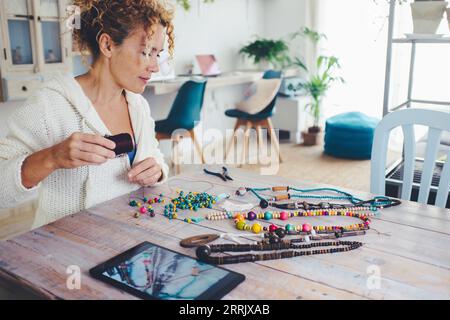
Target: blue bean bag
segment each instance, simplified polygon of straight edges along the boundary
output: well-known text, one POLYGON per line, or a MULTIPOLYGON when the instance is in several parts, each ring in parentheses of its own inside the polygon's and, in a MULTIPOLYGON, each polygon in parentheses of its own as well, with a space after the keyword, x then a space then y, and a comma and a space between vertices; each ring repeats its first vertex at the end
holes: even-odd
POLYGON ((375 129, 379 122, 379 120, 359 112, 350 112, 348 113, 340 114, 331 118, 326 121, 325 136, 325 153, 335 157, 350 159, 370 159, 371 157, 372 146, 375 129))

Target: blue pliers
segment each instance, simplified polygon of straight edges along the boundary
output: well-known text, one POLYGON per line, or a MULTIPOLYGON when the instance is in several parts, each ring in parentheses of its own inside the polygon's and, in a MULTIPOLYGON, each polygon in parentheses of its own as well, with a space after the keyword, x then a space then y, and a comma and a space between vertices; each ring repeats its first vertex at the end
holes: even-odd
POLYGON ((212 172, 206 169, 204 169, 204 172, 207 174, 219 177, 220 178, 224 181, 226 182, 228 180, 234 180, 228 175, 228 171, 226 167, 222 167, 223 170, 222 173, 220 173, 212 172))

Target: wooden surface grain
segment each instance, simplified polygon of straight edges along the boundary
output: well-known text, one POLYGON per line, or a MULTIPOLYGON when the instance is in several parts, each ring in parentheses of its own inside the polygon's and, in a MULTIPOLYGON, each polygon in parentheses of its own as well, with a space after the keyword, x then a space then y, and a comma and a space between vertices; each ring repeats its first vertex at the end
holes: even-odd
MULTIPOLYGON (((450 299, 450 210, 405 201, 401 206, 383 210, 380 216, 373 218, 371 228, 365 236, 348 238, 365 243, 363 247, 353 251, 329 255, 319 255, 263 262, 227 265, 227 269, 245 274, 246 280, 227 295, 224 299, 450 299), (379 286, 370 286, 375 283, 379 275, 379 286)), ((188 224, 181 220, 187 217, 204 217, 209 209, 202 209, 197 212, 183 211, 179 213, 179 219, 170 221, 161 215, 163 204, 155 205, 157 216, 153 218, 148 217, 134 218, 134 209, 128 206, 130 195, 125 195, 4 242, 0 242, 0 281, 48 299, 136 299, 132 296, 89 277, 89 269, 144 241, 149 241, 195 258, 195 250, 179 247, 180 239, 200 234, 237 232, 231 220, 215 221, 203 221, 198 224, 188 224), (66 285, 68 266, 77 265, 82 270, 81 290, 69 290, 66 285)), ((275 176, 263 176, 234 168, 231 174, 235 181, 224 182, 215 177, 204 175, 200 170, 172 178, 168 183, 158 187, 138 191, 136 195, 157 196, 162 193, 167 200, 178 196, 176 190, 207 192, 213 194, 227 193, 233 195, 229 201, 258 204, 256 198, 249 194, 243 197, 233 196, 239 186, 258 187, 285 185, 300 187, 319 187, 315 184, 291 180, 275 176)), ((290 223, 333 224, 345 225, 358 221, 345 217, 309 217, 295 219, 290 223)), ((345 189, 358 197, 371 198, 371 194, 345 189)), ((248 236, 241 241, 251 241, 248 236)))

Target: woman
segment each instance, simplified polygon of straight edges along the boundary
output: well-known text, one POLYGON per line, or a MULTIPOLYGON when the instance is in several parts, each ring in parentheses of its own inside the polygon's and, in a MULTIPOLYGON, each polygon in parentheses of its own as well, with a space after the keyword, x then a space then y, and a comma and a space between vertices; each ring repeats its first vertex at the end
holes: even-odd
POLYGON ((88 73, 76 78, 69 76, 56 76, 31 97, 9 120, 9 136, 0 142, 0 178, 2 182, 0 189, 0 207, 6 208, 18 205, 38 195, 38 206, 34 227, 46 224, 68 215, 135 190, 143 186, 153 186, 166 181, 168 174, 168 168, 159 149, 154 130, 154 124, 147 101, 141 96, 152 73, 158 72, 158 58, 167 34, 170 54, 173 52, 173 38, 172 11, 167 9, 157 0, 75 0, 74 4, 81 9, 81 28, 74 30, 74 36, 81 50, 88 49, 93 57, 93 63, 88 73), (114 152, 115 144, 104 136, 128 133, 134 138, 135 150, 127 156, 117 157, 114 152))

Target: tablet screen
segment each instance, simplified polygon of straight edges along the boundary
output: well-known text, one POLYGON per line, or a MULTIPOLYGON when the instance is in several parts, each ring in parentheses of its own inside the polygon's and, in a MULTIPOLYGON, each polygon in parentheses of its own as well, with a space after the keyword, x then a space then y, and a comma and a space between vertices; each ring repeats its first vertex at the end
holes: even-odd
POLYGON ((243 276, 219 267, 203 263, 192 258, 153 244, 146 242, 91 270, 93 276, 124 289, 129 292, 143 298, 170 300, 216 299, 225 295, 224 289, 233 287, 243 280, 243 276))

